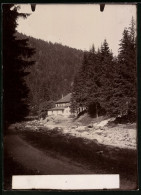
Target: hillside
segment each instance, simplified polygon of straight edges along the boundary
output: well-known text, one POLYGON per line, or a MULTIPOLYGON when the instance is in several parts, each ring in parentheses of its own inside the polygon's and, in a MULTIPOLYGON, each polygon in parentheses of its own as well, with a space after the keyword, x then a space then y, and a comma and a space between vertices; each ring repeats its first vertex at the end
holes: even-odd
POLYGON ((55 44, 31 37, 24 35, 20 33, 17 33, 18 40, 19 39, 28 39, 28 43, 29 47, 35 48, 35 53, 30 60, 34 60, 35 64, 26 70, 30 73, 26 78, 26 82, 30 92, 29 95, 29 102, 32 108, 34 108, 38 111, 37 105, 39 105, 46 101, 51 102, 52 100, 55 101, 60 98, 61 98, 62 95, 65 95, 70 92, 73 82, 73 80, 74 76, 82 62, 83 55, 83 51, 72 48, 56 43, 55 44))

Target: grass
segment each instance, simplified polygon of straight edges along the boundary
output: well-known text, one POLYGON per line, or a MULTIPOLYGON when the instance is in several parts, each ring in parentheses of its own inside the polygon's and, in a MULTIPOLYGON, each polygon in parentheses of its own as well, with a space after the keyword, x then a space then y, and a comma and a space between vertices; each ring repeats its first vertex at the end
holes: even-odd
MULTIPOLYGON (((122 149, 110 146, 105 146, 99 143, 95 140, 89 140, 82 138, 75 137, 68 134, 65 135, 60 131, 56 128, 52 130, 47 130, 47 128, 42 128, 37 132, 27 128, 20 131, 16 130, 14 133, 18 134, 29 143, 33 146, 39 149, 45 153, 49 151, 56 157, 62 156, 67 157, 73 161, 81 163, 81 164, 89 166, 90 170, 96 170, 94 174, 120 174, 121 181, 125 180, 130 181, 135 185, 137 184, 137 153, 135 150, 127 149, 122 149)), ((36 174, 36 170, 29 170, 17 163, 13 158, 9 156, 5 152, 4 166, 5 164, 4 172, 5 180, 5 184, 4 189, 11 189, 11 185, 9 181, 11 181, 12 175, 32 175, 36 174)), ((123 186, 126 183, 121 182, 123 186)), ((130 184, 129 187, 130 189, 130 184)))
POLYGON ((104 120, 108 118, 105 116, 100 116, 97 118, 93 118, 87 114, 83 114, 85 115, 82 115, 78 118, 75 120, 77 121, 81 123, 81 124, 85 126, 86 125, 88 125, 92 123, 99 123, 104 120))
POLYGON ((133 176, 136 172, 137 162, 137 155, 136 151, 133 150, 116 148, 111 146, 105 146, 101 144, 100 144, 95 140, 89 140, 76 137, 68 135, 64 135, 59 131, 58 131, 56 127, 55 129, 51 131, 50 130, 35 132, 30 131, 32 130, 24 131, 23 131, 21 136, 26 140, 32 144, 30 145, 32 145, 39 148, 45 152, 48 150, 53 151, 60 154, 70 158, 76 161, 86 163, 93 167, 93 164, 98 167, 102 168, 104 170, 108 170, 109 173, 119 173, 119 172, 123 174, 128 172, 132 174, 133 176))

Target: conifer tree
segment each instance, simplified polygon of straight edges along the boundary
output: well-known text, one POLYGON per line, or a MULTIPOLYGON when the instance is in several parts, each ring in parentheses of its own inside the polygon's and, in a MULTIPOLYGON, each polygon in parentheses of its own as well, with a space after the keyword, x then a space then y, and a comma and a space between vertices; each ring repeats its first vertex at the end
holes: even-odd
POLYGON ((86 73, 86 78, 85 82, 87 95, 87 106, 89 114, 93 115, 97 117, 98 117, 99 113, 99 86, 99 68, 100 70, 99 64, 100 66, 98 59, 98 55, 96 51, 95 52, 94 44, 90 50, 88 57, 88 63, 86 73))
POLYGON ((86 107, 87 110, 90 115, 96 116, 98 117, 100 109, 99 98, 99 94, 100 80, 99 73, 100 69, 99 64, 100 66, 99 60, 99 56, 95 50, 94 45, 92 45, 92 47, 89 52, 85 53, 84 56, 83 62, 78 73, 75 78, 73 87, 72 98, 72 110, 78 109, 80 107, 86 107))
POLYGON ((74 80, 72 92, 71 107, 71 111, 73 112, 77 111, 79 107, 84 106, 86 106, 87 95, 86 86, 86 69, 88 61, 87 62, 88 58, 88 53, 85 52, 84 55, 82 65, 76 74, 74 80))
POLYGON ((105 39, 101 47, 100 53, 100 57, 99 62, 100 62, 99 71, 100 84, 99 95, 99 102, 101 106, 107 113, 109 112, 110 98, 112 96, 113 90, 112 92, 113 87, 112 84, 113 82, 114 72, 113 55, 109 48, 108 44, 106 40, 107 39, 105 39))
POLYGON ((131 22, 129 28, 129 34, 131 42, 130 43, 130 56, 129 60, 130 64, 129 63, 130 68, 129 71, 131 71, 130 82, 132 86, 130 90, 130 97, 129 112, 132 116, 133 115, 135 121, 136 117, 137 107, 136 109, 137 101, 137 64, 136 57, 137 59, 136 43, 136 37, 135 22, 133 17, 132 16, 131 22))
POLYGON ((116 73, 113 84, 114 84, 114 91, 113 96, 111 100, 113 104, 113 114, 122 116, 126 116, 129 120, 135 120, 136 116, 136 90, 137 92, 136 83, 136 53, 135 32, 135 25, 133 17, 129 28, 125 28, 123 32, 123 36, 120 42, 120 45, 118 59, 118 65, 116 68, 116 73))
POLYGON ((83 63, 78 73, 75 78, 73 89, 72 104, 74 110, 80 106, 86 106, 89 113, 92 113, 98 116, 100 112, 106 113, 111 116, 126 116, 134 121, 136 114, 136 90, 137 92, 136 85, 136 52, 135 23, 132 17, 131 23, 128 29, 124 29, 123 35, 119 45, 120 45, 118 57, 113 57, 113 55, 109 48, 107 41, 105 39, 100 49, 96 52, 93 44, 89 52, 84 56, 83 63))
POLYGON ((28 109, 27 98, 29 90, 28 89, 25 82, 25 78, 28 74, 29 73, 25 70, 27 66, 31 66, 34 62, 33 61, 29 61, 28 58, 31 57, 34 52, 34 50, 33 49, 28 47, 27 40, 25 39, 21 40, 16 38, 16 34, 17 20, 18 17, 22 17, 26 18, 27 14, 18 13, 18 11, 19 7, 15 6, 13 5, 15 4, 3 4, 3 85, 4 91, 3 95, 4 121, 8 123, 9 123, 21 120, 28 114, 28 109))

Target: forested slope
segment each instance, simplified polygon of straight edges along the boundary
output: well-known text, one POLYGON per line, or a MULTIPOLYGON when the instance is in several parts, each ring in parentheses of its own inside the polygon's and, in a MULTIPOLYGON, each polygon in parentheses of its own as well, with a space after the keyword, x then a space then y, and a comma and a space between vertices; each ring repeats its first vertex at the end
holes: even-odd
POLYGON ((30 107, 37 111, 39 110, 39 106, 43 106, 44 104, 48 104, 49 107, 52 106, 52 101, 55 101, 62 97, 62 95, 65 95, 71 91, 71 88, 73 83, 74 75, 75 73, 82 63, 83 53, 83 51, 67 47, 57 43, 54 44, 50 42, 46 42, 42 40, 33 38, 34 37, 29 37, 20 33, 17 33, 18 40, 19 39, 29 39, 29 46, 36 49, 34 50, 36 51, 32 59, 34 62, 35 60, 35 64, 27 69, 25 70, 31 73, 26 77, 26 81, 30 91, 29 96, 29 101, 30 107))
POLYGON ((119 41, 119 52, 117 57, 114 57, 109 47, 107 40, 105 39, 99 50, 95 51, 94 45, 89 52, 84 54, 83 63, 76 75, 74 81, 72 92, 72 103, 71 107, 72 111, 78 110, 80 106, 85 106, 88 112, 93 116, 97 116, 105 114, 111 116, 123 118, 125 122, 126 121, 135 121, 136 119, 137 107, 136 109, 137 101, 137 83, 136 50, 136 37, 135 22, 133 17, 128 28, 125 28, 122 35, 122 39, 119 41))
MULTIPOLYGON (((37 111, 46 110, 53 106, 53 101, 58 99, 72 91, 71 108, 72 113, 76 112, 81 107, 85 107, 87 111, 91 116, 96 117, 103 115, 107 115, 116 117, 120 116, 125 118, 129 121, 136 121, 137 89, 136 55, 136 34, 134 17, 133 19, 132 17, 130 25, 124 29, 121 40, 119 42, 119 51, 118 56, 114 56, 106 39, 103 42, 100 48, 96 51, 93 44, 89 52, 85 52, 78 50, 56 43, 47 42, 30 37, 28 37, 29 41, 29 47, 37 49, 31 60, 36 64, 25 70, 31 73, 25 78, 30 91, 29 102, 31 107, 37 111)), ((21 34, 18 34, 19 39, 28 38, 21 34)))

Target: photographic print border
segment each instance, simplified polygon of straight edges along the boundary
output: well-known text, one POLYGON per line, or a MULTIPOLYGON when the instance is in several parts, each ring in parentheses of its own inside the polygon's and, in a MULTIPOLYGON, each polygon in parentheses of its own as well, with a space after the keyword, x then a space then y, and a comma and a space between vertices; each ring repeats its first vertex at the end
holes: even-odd
MULTIPOLYGON (((130 3, 137 4, 137 61, 138 87, 138 123, 137 127, 138 125, 137 131, 138 129, 138 137, 137 135, 138 143, 138 178, 139 176, 138 182, 139 190, 135 191, 124 191, 120 190, 114 191, 114 194, 119 194, 117 193, 123 194, 140 193, 141 183, 141 136, 141 122, 140 124, 141 118, 141 100, 140 102, 141 96, 141 53, 140 55, 141 47, 141 2, 139 1, 125 1, 127 2, 120 0, 122 1, 46 1, 25 1, 27 0, 20 1, 10 0, 12 1, 4 0, 6 1, 1 1, 1 5, 3 3, 49 3, 101 3, 121 3, 130 3)), ((25 191, 17 190, 11 190, 9 191, 3 190, 3 166, 4 166, 3 162, 3 158, 1 155, 1 160, 0 164, 1 168, 0 178, 1 184, 1 190, 2 194, 8 195, 9 194, 14 195, 19 194, 26 195, 32 193, 39 195, 43 194, 44 193, 50 193, 48 192, 54 193, 58 193, 58 190, 31 190, 23 190, 25 191)), ((108 194, 113 193, 113 190, 102 191, 98 190, 90 191, 92 190, 85 191, 82 190, 78 191, 70 191, 74 193, 79 193, 81 192, 89 194, 92 193, 106 193, 108 194)), ((2 111, 2 102, 1 103, 1 133, 0 137, 1 141, 1 153, 3 156, 3 130, 2 111)), ((2 90, 3 92, 2 85, 2 51, 1 53, 1 67, 0 71, 1 77, 1 96, 2 98, 2 90)), ((1 52, 2 50, 2 29, 1 31, 1 52)), ((1 27, 2 25, 2 8, 1 10, 1 27)), ((68 193, 68 191, 59 191, 62 193, 68 193)), ((2 101, 2 99, 1 97, 1 101, 2 101)))

